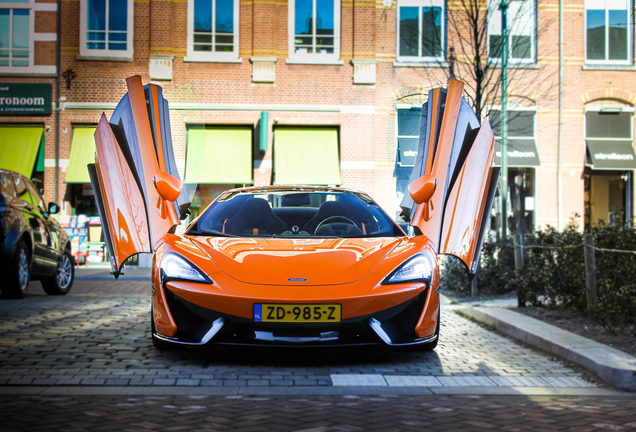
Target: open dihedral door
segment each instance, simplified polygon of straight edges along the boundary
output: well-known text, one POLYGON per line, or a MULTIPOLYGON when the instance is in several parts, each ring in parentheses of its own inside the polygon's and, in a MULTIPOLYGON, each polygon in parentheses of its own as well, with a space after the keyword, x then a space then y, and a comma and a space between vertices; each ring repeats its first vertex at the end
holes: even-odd
POLYGON ((156 244, 185 214, 190 204, 182 191, 171 142, 168 102, 163 99, 161 88, 155 85, 143 86, 139 75, 127 78, 128 93, 121 99, 109 121, 102 115, 95 134, 96 151, 95 164, 89 164, 88 167, 106 242, 108 247, 113 274, 117 279, 127 258, 139 253, 152 253, 156 244))
POLYGON ((499 176, 499 169, 492 166, 494 155, 494 136, 487 119, 481 124, 472 109, 462 96, 463 82, 452 79, 447 90, 438 88, 430 91, 428 101, 423 107, 418 155, 407 194, 401 204, 404 214, 408 215, 417 233, 427 236, 437 253, 455 255, 465 263, 471 276, 476 273, 479 256, 499 176))

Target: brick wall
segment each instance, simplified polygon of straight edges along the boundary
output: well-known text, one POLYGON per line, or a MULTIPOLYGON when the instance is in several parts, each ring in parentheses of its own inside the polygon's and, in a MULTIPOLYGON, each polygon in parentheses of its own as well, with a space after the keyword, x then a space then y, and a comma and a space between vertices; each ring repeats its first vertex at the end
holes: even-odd
MULTIPOLYGON (((106 105, 116 103, 126 91, 125 78, 134 74, 141 75, 144 83, 150 82, 149 57, 156 54, 175 56, 172 81, 162 82, 165 97, 172 103, 267 105, 287 105, 361 107, 361 114, 269 110, 269 148, 262 154, 258 148, 258 134, 254 133, 254 157, 257 165, 271 159, 274 118, 281 125, 336 125, 340 127, 340 148, 342 162, 371 162, 359 169, 342 169, 343 185, 369 191, 389 213, 394 214, 396 204, 393 174, 395 154, 395 97, 403 87, 416 88, 423 92, 446 81, 444 70, 433 64, 428 67, 399 67, 394 65, 396 54, 396 2, 385 8, 382 1, 341 1, 340 65, 289 64, 288 2, 284 0, 273 2, 242 0, 240 4, 240 63, 205 63, 184 61, 187 54, 187 4, 185 0, 162 1, 134 0, 134 56, 132 61, 79 61, 79 1, 62 0, 62 71, 72 68, 77 75, 69 90, 62 86, 62 94, 70 102, 92 102, 106 105), (252 57, 277 57, 275 83, 256 84, 252 82, 252 57), (354 85, 351 59, 377 60, 375 85, 354 85), (364 111, 363 107, 373 107, 372 113, 364 111)), ((565 62, 563 146, 563 215, 565 220, 575 213, 583 214, 584 126, 585 104, 600 99, 613 99, 633 104, 636 100, 636 74, 631 70, 584 70, 584 0, 565 1, 565 62)), ((510 98, 529 100, 536 106, 536 138, 542 165, 536 169, 536 223, 557 225, 558 47, 558 2, 538 0, 538 61, 536 67, 511 69, 510 98)), ((173 140, 177 159, 185 158, 186 124, 194 122, 251 125, 257 130, 260 119, 260 110, 245 108, 245 110, 171 111, 173 140)), ((60 156, 68 159, 73 125, 96 123, 102 110, 66 109, 61 114, 60 156)), ((54 42, 42 42, 36 53, 39 62, 54 62, 54 42)), ((271 180, 271 169, 254 167, 254 184, 268 184, 271 180)), ((54 21, 49 11, 36 17, 37 26, 50 32, 54 21)), ((46 199, 52 199, 54 183, 51 167, 46 167, 46 199)), ((46 158, 54 157, 53 132, 46 135, 46 158)), ((44 119, 20 118, 19 122, 42 122, 54 127, 52 117, 44 119)), ((448 47, 453 46, 459 52, 459 39, 449 31, 448 47)), ((11 77, 11 81, 44 81, 39 79, 11 77)), ((64 175, 61 171, 60 195, 65 193, 64 175)), ((12 122, 16 119, 2 118, 1 122, 12 122)))

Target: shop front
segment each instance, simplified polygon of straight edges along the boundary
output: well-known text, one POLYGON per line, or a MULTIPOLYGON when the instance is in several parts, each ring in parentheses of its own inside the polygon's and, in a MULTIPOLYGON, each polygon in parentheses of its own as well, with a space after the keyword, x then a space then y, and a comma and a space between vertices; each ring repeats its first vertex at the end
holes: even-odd
POLYGON ((0 83, 0 117, 11 117, 11 120, 23 118, 15 123, 0 123, 0 168, 18 172, 31 179, 37 188, 42 192, 44 187, 45 150, 45 125, 41 118, 51 116, 52 85, 48 83, 0 83))
POLYGON ((71 205, 71 213, 66 230, 71 238, 72 253, 79 264, 104 262, 108 259, 102 231, 101 221, 98 214, 93 190, 87 168, 87 164, 94 163, 95 147, 94 135, 96 127, 92 125, 74 125, 72 129, 72 136, 69 160, 64 179, 66 186, 65 200, 71 205))
POLYGON ((252 154, 253 132, 252 126, 218 126, 188 125, 186 133, 186 152, 184 186, 188 191, 189 197, 192 203, 189 221, 196 217, 224 190, 253 184, 253 159, 252 154))
MULTIPOLYGON (((412 171, 416 161, 418 149, 421 117, 421 106, 403 104, 398 106, 396 110, 397 116, 396 138, 397 144, 396 161, 394 175, 396 182, 397 202, 401 203, 404 194, 408 193, 408 184, 410 183, 412 171)), ((405 221, 398 215, 396 215, 396 220, 401 223, 405 221)))
POLYGON ((0 125, 0 168, 17 172, 32 180, 35 186, 41 191, 44 186, 45 147, 44 140, 44 125, 40 124, 26 125, 0 125))
MULTIPOLYGON (((507 219, 509 232, 522 234, 533 230, 536 224, 536 168, 541 164, 535 138, 535 126, 536 112, 532 109, 526 110, 508 110, 508 122, 507 159, 508 170, 507 219)), ((501 166, 502 151, 501 134, 501 111, 491 110, 489 116, 495 137, 495 166, 501 166)), ((498 190, 498 195, 493 206, 491 217, 491 232, 501 233, 502 211, 501 195, 498 190)))
POLYGON ((633 109, 629 107, 619 107, 613 106, 590 109, 586 112, 586 164, 584 172, 585 221, 586 228, 595 226, 601 223, 624 223, 634 218, 634 169, 636 169, 636 157, 633 145, 633 109))
POLYGON ((329 185, 336 186, 341 185, 339 138, 339 129, 335 127, 275 127, 274 132, 273 155, 273 174, 272 185, 329 185))

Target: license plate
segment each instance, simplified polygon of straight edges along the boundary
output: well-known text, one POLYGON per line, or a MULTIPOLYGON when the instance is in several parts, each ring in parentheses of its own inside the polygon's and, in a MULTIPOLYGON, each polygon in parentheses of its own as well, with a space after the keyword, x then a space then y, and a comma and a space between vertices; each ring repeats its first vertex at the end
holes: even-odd
POLYGON ((254 304, 254 321, 263 322, 295 322, 299 323, 318 322, 341 322, 341 304, 322 304, 318 305, 314 304, 254 304))

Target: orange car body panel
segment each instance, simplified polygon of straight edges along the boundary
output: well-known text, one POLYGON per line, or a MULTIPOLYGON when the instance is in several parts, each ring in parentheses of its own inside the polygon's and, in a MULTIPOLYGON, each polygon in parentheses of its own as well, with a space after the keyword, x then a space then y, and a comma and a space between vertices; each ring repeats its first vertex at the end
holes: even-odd
POLYGON ((482 221, 494 155, 494 136, 487 120, 485 120, 479 132, 456 181, 449 194, 444 218, 440 249, 440 253, 451 254, 459 257, 470 269, 476 253, 476 249, 479 244, 479 232, 482 221))
POLYGON ((228 274, 239 281, 252 284, 300 286, 315 285, 323 286, 353 282, 365 276, 387 256, 402 240, 398 238, 353 238, 293 239, 190 237, 191 241, 201 249, 228 274), (289 279, 304 278, 308 282, 289 281, 289 279))
MULTIPOLYGON (((161 172, 154 143, 147 111, 143 86, 140 75, 127 78, 128 92, 133 115, 143 163, 145 177, 140 181, 145 182, 147 196, 148 214, 151 242, 153 246, 158 243, 163 235, 174 225, 179 224, 179 219, 173 205, 166 202, 158 193, 154 184, 154 176, 161 172)), ((160 134, 157 134, 160 141, 160 134)), ((157 147, 162 149, 162 145, 157 147)))
POLYGON ((175 336, 177 331, 177 326, 167 306, 167 302, 165 296, 165 292, 160 281, 159 266, 163 256, 164 246, 162 242, 157 249, 153 257, 152 274, 152 317, 156 331, 163 335, 171 337, 175 336))
POLYGON ((152 249, 149 241, 148 226, 143 197, 136 185, 134 177, 118 144, 106 117, 102 115, 95 134, 96 146, 96 166, 99 177, 106 214, 114 248, 114 256, 110 259, 115 261, 114 265, 118 270, 126 259, 131 256, 141 252, 151 253, 152 249))
MULTIPOLYGON (((427 164, 427 171, 423 175, 431 175, 438 179, 438 187, 427 205, 431 208, 425 212, 426 205, 418 205, 416 212, 412 220, 412 225, 417 226, 423 234, 429 238, 435 245, 435 249, 438 250, 441 229, 443 201, 445 197, 444 189, 448 168, 448 162, 452 148, 452 144, 464 86, 462 82, 452 79, 449 83, 437 148, 433 144, 436 135, 432 132, 428 150, 427 160, 433 160, 433 164, 427 164), (436 152, 434 159, 431 158, 434 151, 436 152)), ((437 108, 433 108, 433 112, 437 113, 437 108)), ((439 98, 434 101, 439 103, 439 98)))
MULTIPOLYGON (((314 304, 337 303, 342 305, 342 320, 366 315, 397 306, 426 291, 426 284, 420 282, 382 285, 382 281, 396 268, 413 255, 420 253, 427 255, 434 265, 434 276, 430 288, 427 292, 426 306, 419 321, 417 332, 420 337, 429 336, 434 333, 440 295, 436 291, 439 281, 439 272, 436 259, 429 243, 425 237, 409 238, 378 238, 386 248, 380 250, 386 253, 387 257, 356 281, 344 283, 337 277, 330 284, 321 285, 299 284, 293 286, 289 283, 277 284, 250 283, 238 280, 219 266, 194 244, 201 246, 200 238, 183 237, 167 234, 156 255, 154 265, 157 269, 163 254, 175 252, 187 259, 209 276, 213 284, 179 281, 168 281, 165 285, 167 290, 196 305, 225 314, 249 319, 253 318, 254 303, 295 303, 314 304), (412 247, 394 247, 406 242, 412 247)), ((279 260, 270 265, 272 273, 286 274, 291 268, 288 261, 296 259, 295 255, 285 256, 281 255, 279 260)), ((169 312, 161 302, 161 296, 166 296, 157 270, 153 274, 153 283, 157 299, 156 304, 153 296, 153 305, 159 304, 169 317, 169 312)), ((232 249, 236 254, 253 252, 254 244, 264 244, 273 240, 268 238, 256 238, 256 243, 233 244, 232 249)), ((316 254, 304 254, 307 262, 302 266, 295 262, 297 270, 313 270, 316 264, 316 254)), ((163 327, 172 334, 162 333, 157 325, 157 331, 169 337, 173 334, 171 325, 163 327)), ((341 253, 336 244, 331 253, 337 256, 341 253)), ((276 239, 282 246, 291 240, 276 239)), ((362 239, 349 239, 353 245, 362 239)), ((209 238, 214 241, 229 239, 209 238)))

